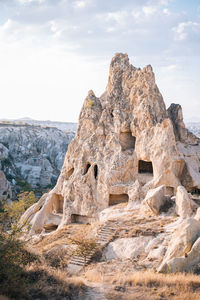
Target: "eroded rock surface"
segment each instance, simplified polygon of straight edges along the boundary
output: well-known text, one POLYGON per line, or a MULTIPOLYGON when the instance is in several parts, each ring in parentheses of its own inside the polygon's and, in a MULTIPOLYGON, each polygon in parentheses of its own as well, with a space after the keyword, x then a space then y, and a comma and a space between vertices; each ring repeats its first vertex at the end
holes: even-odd
MULTIPOLYGON (((76 135, 69 145, 60 176, 54 189, 49 192, 39 210, 30 209, 25 218, 31 219, 31 235, 42 232, 49 226, 59 229, 72 222, 81 222, 90 223, 90 220, 104 219, 108 216, 116 217, 122 210, 125 216, 127 212, 140 204, 145 198, 154 214, 165 214, 166 210, 161 210, 169 199, 173 204, 171 214, 174 215, 175 202, 173 197, 179 186, 184 186, 187 192, 194 194, 200 193, 200 148, 199 139, 194 136, 185 128, 182 117, 181 106, 173 104, 167 112, 163 99, 155 82, 154 74, 151 65, 141 69, 133 67, 129 62, 128 55, 119 53, 115 55, 111 62, 108 83, 105 91, 100 98, 96 97, 93 91, 89 91, 88 95, 85 100, 79 118, 79 123, 76 135), (121 202, 121 208, 115 213, 102 213, 121 202)), ((190 211, 185 217, 191 224, 181 224, 185 229, 183 234, 181 230, 167 250, 168 239, 165 244, 156 245, 158 250, 146 253, 153 257, 159 254, 161 258, 165 255, 165 262, 190 250, 197 237, 200 223, 194 219, 187 219, 190 215, 190 211)))
MULTIPOLYGON (((189 218, 185 220, 184 220, 179 224, 171 238, 166 254, 163 261, 161 265, 158 269, 158 271, 166 273, 170 271, 172 267, 169 267, 169 262, 174 258, 176 258, 182 256, 187 256, 196 240, 200 237, 200 222, 193 218, 189 218)), ((183 271, 185 270, 181 269, 178 271, 183 271)))

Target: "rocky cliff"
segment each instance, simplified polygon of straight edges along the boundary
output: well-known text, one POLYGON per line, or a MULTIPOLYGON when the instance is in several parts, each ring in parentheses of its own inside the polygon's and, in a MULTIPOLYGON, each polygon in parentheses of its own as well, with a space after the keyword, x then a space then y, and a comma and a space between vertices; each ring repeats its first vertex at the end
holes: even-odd
POLYGON ((0 196, 4 196, 10 198, 14 197, 17 192, 26 188, 41 190, 44 188, 50 187, 55 184, 61 169, 66 151, 69 143, 74 136, 74 132, 66 133, 56 128, 26 125, 24 124, 15 124, 3 122, 4 123, 0 123, 0 165, 1 173, 0 196))
MULTIPOLYGON (((109 244, 104 253, 107 260, 130 257, 136 259, 138 266, 143 265, 147 268, 156 268, 160 272, 168 272, 187 271, 195 269, 200 261, 199 251, 200 245, 200 140, 186 129, 184 125, 181 106, 177 104, 173 104, 167 109, 155 81, 155 77, 151 65, 141 69, 133 67, 129 62, 128 55, 119 53, 115 55, 111 62, 108 83, 105 91, 100 98, 96 97, 93 91, 89 91, 82 108, 79 118, 79 123, 76 135, 69 145, 61 172, 55 187, 25 212, 21 219, 21 223, 29 223, 31 228, 29 236, 37 234, 44 236, 47 232, 62 228, 69 223, 81 223, 90 224, 94 221, 99 223, 104 232, 103 241, 105 243, 107 224, 118 232, 118 236, 109 244), (163 228, 158 230, 159 226, 163 228)), ((72 259, 70 268, 81 262, 72 259)), ((101 243, 100 234, 94 237, 101 243)))
POLYGON ((93 91, 89 91, 88 95, 85 100, 79 118, 78 129, 74 140, 70 143, 58 181, 54 189, 43 197, 41 202, 34 208, 34 212, 30 209, 26 216, 29 220, 33 217, 31 233, 40 233, 52 217, 56 220, 56 224, 59 228, 75 219, 85 218, 86 222, 98 218, 100 212, 108 207, 121 202, 126 202, 130 208, 137 201, 145 200, 142 205, 154 212, 158 212, 161 207, 166 204, 163 197, 175 195, 178 186, 183 185, 189 192, 200 193, 200 146, 199 139, 189 132, 185 127, 183 120, 181 106, 173 103, 167 111, 161 94, 155 82, 155 77, 151 66, 149 65, 142 69, 133 67, 129 62, 127 54, 116 54, 111 62, 108 83, 105 91, 100 98, 96 97, 93 91), (148 193, 157 188, 162 200, 154 205, 148 193))

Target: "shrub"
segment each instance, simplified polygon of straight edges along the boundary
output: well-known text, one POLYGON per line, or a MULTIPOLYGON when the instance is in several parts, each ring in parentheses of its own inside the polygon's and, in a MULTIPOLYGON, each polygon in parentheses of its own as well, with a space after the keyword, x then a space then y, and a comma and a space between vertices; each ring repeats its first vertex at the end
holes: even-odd
POLYGON ((88 106, 91 107, 93 106, 94 102, 91 98, 88 102, 88 106))
POLYGON ((26 191, 21 193, 18 196, 18 201, 13 201, 10 205, 6 204, 4 206, 4 212, 7 213, 9 219, 12 224, 17 224, 22 214, 32 205, 37 202, 38 199, 35 196, 33 191, 30 192, 26 191))

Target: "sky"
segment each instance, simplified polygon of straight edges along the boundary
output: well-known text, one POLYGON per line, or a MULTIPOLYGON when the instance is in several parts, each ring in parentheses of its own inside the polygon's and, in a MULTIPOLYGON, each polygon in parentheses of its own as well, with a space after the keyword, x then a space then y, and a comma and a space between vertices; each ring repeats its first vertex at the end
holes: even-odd
POLYGON ((0 0, 0 94, 1 100, 0 118, 7 118, 11 119, 27 117, 40 120, 53 120, 69 122, 77 122, 83 102, 89 90, 93 90, 98 97, 104 92, 108 78, 109 66, 111 60, 115 53, 120 52, 127 53, 131 62, 134 66, 143 68, 146 64, 151 64, 155 74, 157 84, 162 94, 167 107, 172 103, 178 103, 182 105, 185 121, 200 121, 200 0, 0 0))

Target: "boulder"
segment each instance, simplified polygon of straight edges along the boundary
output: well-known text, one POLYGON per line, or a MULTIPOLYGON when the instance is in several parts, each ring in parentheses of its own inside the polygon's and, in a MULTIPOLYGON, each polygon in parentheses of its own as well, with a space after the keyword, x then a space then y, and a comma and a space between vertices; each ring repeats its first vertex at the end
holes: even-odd
POLYGON ((154 189, 149 190, 143 202, 142 201, 142 205, 141 209, 146 208, 150 210, 153 214, 158 215, 161 209, 165 204, 167 200, 166 196, 165 195, 165 186, 163 185, 154 189))
POLYGON ((175 210, 177 214, 178 215, 183 218, 191 217, 193 213, 192 207, 192 203, 190 198, 186 190, 183 186, 178 186, 176 196, 176 205, 175 210))
POLYGON ((179 224, 172 236, 171 240, 170 240, 166 254, 163 260, 163 261, 158 269, 159 272, 167 272, 167 265, 169 261, 173 258, 177 258, 178 257, 183 256, 188 253, 189 253, 194 243, 200 236, 200 222, 199 222, 193 218, 189 218, 187 219, 183 219, 179 224))
POLYGON ((196 270, 198 265, 200 262, 200 238, 198 238, 193 245, 191 250, 185 255, 181 257, 176 257, 166 262, 162 269, 163 272, 166 273, 185 272, 191 272, 196 270))
POLYGON ((136 258, 141 255, 146 253, 145 250, 149 243, 153 238, 154 237, 146 236, 140 236, 142 237, 128 238, 124 238, 118 239, 113 242, 109 243, 109 245, 105 248, 104 253, 105 258, 106 260, 119 259, 117 258, 123 259, 132 258, 136 258))

